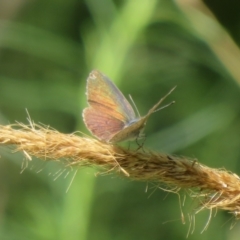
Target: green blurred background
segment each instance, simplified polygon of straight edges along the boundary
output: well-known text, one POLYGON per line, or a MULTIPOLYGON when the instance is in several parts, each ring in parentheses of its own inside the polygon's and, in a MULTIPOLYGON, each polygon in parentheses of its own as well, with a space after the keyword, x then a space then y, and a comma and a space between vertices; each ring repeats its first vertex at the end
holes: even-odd
MULTIPOLYGON (((191 6, 191 1, 183 0, 134 0, 130 1, 110 0, 0 0, 0 124, 5 125, 16 121, 27 123, 26 107, 35 122, 51 126, 61 132, 70 133, 78 130, 88 133, 82 121, 81 112, 86 105, 85 88, 87 76, 92 69, 99 69, 113 80, 126 96, 131 94, 141 114, 145 114, 156 102, 174 86, 178 86, 165 103, 175 100, 176 104, 151 116, 145 131, 147 137, 145 147, 159 151, 196 158, 202 163, 214 168, 225 168, 238 174, 240 170, 239 158, 240 134, 240 93, 239 89, 240 77, 240 54, 236 44, 240 44, 240 1, 210 0, 205 2, 216 18, 198 1, 194 1, 195 5, 191 6)), ((1 147, 0 190, 0 239, 66 240, 135 239, 186 239, 189 223, 187 214, 193 212, 196 202, 189 199, 183 209, 187 223, 182 225, 178 196, 173 194, 168 194, 150 183, 145 193, 147 183, 135 182, 112 175, 95 177, 96 169, 85 168, 79 169, 68 192, 66 192, 76 169, 72 169, 69 174, 58 175, 65 168, 59 163, 44 163, 36 158, 21 175, 21 167, 24 157, 22 153, 12 154, 12 148, 1 147)), ((234 240, 239 238, 239 222, 230 232, 229 228, 234 221, 227 212, 219 211, 214 215, 206 232, 200 234, 208 220, 209 212, 204 211, 196 216, 195 232, 187 239, 223 239, 234 240)))

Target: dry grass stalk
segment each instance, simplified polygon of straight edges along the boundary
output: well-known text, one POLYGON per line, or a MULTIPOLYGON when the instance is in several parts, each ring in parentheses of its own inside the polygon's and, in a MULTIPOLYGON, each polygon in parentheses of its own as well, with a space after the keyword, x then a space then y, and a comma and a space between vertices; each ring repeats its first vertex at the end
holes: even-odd
POLYGON ((200 201, 202 208, 213 209, 223 209, 231 212, 238 220, 240 217, 240 179, 237 175, 224 170, 214 169, 203 165, 196 161, 160 153, 149 151, 130 151, 117 146, 103 143, 95 139, 77 136, 76 134, 63 134, 51 129, 36 125, 30 122, 30 126, 19 124, 4 126, 0 126, 0 144, 5 145, 16 145, 16 151, 23 151, 27 159, 30 160, 32 155, 45 161, 65 161, 66 165, 75 166, 81 166, 86 165, 103 167, 106 172, 117 171, 134 180, 138 180, 157 183, 163 183, 169 186, 174 186, 178 189, 183 188, 192 192, 191 196, 200 201))

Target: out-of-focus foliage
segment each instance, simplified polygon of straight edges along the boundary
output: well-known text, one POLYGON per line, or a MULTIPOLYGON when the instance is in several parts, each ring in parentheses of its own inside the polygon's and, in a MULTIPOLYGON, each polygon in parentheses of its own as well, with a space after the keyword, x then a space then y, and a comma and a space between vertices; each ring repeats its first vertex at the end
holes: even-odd
MULTIPOLYGON (((214 49, 215 43, 210 42, 209 35, 219 34, 220 23, 225 26, 239 45, 240 16, 236 10, 240 8, 240 2, 207 0, 208 4, 217 17, 214 24, 207 24, 199 14, 193 14, 191 7, 185 11, 180 7, 183 1, 157 0, 126 1, 96 0, 37 0, 16 0, 12 1, 2 0, 0 4, 0 124, 7 124, 16 121, 27 123, 25 107, 33 120, 50 126, 62 132, 70 133, 78 130, 87 132, 82 122, 81 111, 86 106, 85 87, 87 75, 92 69, 97 68, 114 80, 125 95, 131 94, 139 110, 143 114, 176 84, 177 88, 165 103, 175 100, 176 104, 155 114, 150 118, 145 131, 147 138, 144 147, 199 159, 202 163, 218 168, 223 167, 237 173, 240 172, 240 150, 239 81, 227 66, 232 59, 221 58, 214 49)), ((149 183, 145 194, 146 183, 132 182, 113 176, 102 176, 95 178, 92 169, 82 169, 78 171, 68 193, 65 193, 76 169, 67 174, 68 170, 59 176, 63 169, 62 165, 50 163, 44 164, 39 160, 35 159, 24 172, 20 174, 23 155, 11 153, 11 149, 1 147, 0 194, 0 239, 46 239, 50 240, 101 239, 185 239, 189 225, 187 214, 194 211, 195 202, 188 202, 183 208, 186 224, 182 225, 178 196, 164 192, 149 183)), ((200 234, 208 220, 209 212, 205 211, 196 216, 195 231, 188 239, 235 239, 239 234, 239 223, 230 231, 232 221, 227 213, 219 212, 212 219, 208 229, 204 234, 200 234)), ((221 41, 220 50, 229 49, 228 42, 221 41)))

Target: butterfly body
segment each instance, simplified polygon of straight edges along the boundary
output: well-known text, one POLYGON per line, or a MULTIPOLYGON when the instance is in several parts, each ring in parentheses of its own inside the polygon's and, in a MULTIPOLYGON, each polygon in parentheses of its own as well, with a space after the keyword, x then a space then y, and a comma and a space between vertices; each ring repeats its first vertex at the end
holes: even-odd
POLYGON ((157 108, 166 96, 160 100, 157 104, 154 105, 144 117, 137 117, 131 105, 130 104, 121 92, 110 79, 101 73, 97 70, 93 70, 89 75, 87 82, 87 99, 89 106, 83 110, 83 118, 86 126, 94 136, 95 136, 100 140, 109 143, 115 143, 128 140, 131 140, 142 137, 142 133, 146 124, 148 118, 157 108))

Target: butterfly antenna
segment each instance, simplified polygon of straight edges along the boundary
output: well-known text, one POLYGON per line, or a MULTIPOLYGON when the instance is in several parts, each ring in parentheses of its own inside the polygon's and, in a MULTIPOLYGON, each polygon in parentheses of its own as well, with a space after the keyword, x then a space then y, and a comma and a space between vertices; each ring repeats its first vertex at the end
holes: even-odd
POLYGON ((164 108, 174 103, 174 101, 167 105, 157 110, 156 110, 157 108, 167 97, 168 96, 174 91, 177 86, 176 86, 170 90, 165 96, 160 99, 158 103, 153 106, 149 111, 147 115, 148 116, 149 116, 154 112, 164 108))
POLYGON ((154 113, 168 107, 175 103, 175 101, 173 101, 168 104, 162 107, 155 110, 154 113))
POLYGON ((137 107, 130 94, 129 93, 129 97, 137 113, 139 118, 141 117, 137 107))

